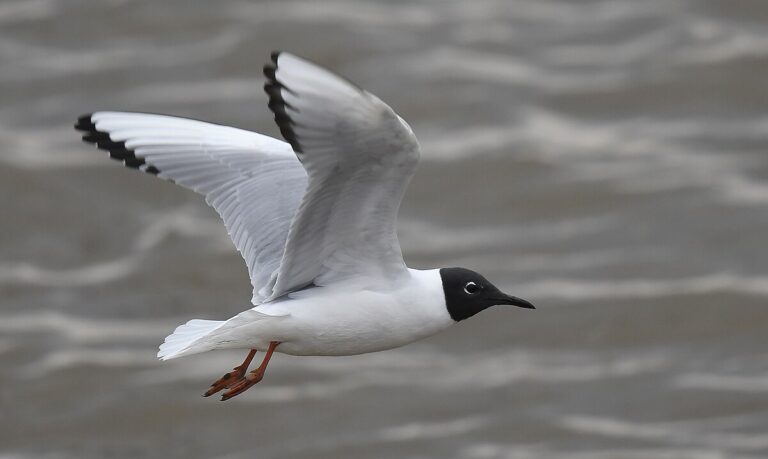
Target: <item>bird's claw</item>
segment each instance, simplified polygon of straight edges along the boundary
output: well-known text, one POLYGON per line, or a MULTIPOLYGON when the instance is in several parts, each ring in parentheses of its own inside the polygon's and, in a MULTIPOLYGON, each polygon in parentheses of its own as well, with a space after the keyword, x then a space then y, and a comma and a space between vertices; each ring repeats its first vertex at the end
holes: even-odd
POLYGON ((218 380, 213 383, 210 387, 203 395, 204 397, 208 397, 224 389, 227 389, 245 379, 245 369, 240 367, 235 367, 232 372, 227 373, 218 380))
POLYGON ((251 373, 230 386, 226 392, 222 394, 221 401, 225 401, 231 398, 244 392, 251 387, 259 382, 263 379, 263 374, 251 373))

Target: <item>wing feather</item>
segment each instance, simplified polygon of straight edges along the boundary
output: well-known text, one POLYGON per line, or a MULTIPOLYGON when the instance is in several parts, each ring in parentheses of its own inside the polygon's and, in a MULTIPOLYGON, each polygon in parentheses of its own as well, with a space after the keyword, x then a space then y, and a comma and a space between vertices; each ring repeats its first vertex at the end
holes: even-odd
POLYGON ((272 64, 265 67, 266 82, 265 89, 270 98, 269 106, 284 137, 290 143, 309 176, 307 190, 291 226, 283 257, 272 289, 274 298, 312 283, 321 285, 351 276, 370 275, 393 280, 407 274, 396 233, 396 220, 401 199, 418 163, 419 146, 410 128, 392 109, 376 97, 332 73, 298 57, 284 53, 274 53, 272 64))
POLYGON ((110 156, 126 165, 174 182, 204 196, 207 203, 215 209, 221 217, 236 247, 246 261, 253 289, 252 303, 258 304, 272 296, 271 279, 279 267, 290 224, 306 187, 307 176, 287 143, 256 133, 200 121, 161 115, 118 112, 97 112, 80 118, 76 128, 84 132, 83 139, 109 152, 110 156))

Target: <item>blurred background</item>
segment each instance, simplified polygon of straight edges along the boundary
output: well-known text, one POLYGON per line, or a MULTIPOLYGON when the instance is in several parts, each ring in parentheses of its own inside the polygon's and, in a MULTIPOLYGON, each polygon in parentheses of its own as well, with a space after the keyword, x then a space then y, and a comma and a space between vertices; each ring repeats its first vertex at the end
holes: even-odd
POLYGON ((768 3, 758 0, 600 0, 596 1, 490 0, 198 2, 1 0, 0 15, 0 458, 286 458, 740 459, 768 457, 768 136, 768 3), (262 91, 261 67, 273 49, 289 50, 329 67, 386 100, 412 125, 423 146, 423 162, 403 204, 399 231, 407 262, 413 267, 464 266, 479 270, 507 291, 535 302, 537 311, 492 309, 440 335, 399 350, 348 358, 303 358, 278 355, 261 385, 227 403, 199 397, 211 382, 243 359, 245 352, 205 354, 165 363, 155 361, 156 347, 175 326, 191 318, 225 319, 249 306, 250 288, 245 267, 214 211, 192 192, 119 166, 80 140, 71 127, 80 113, 109 109, 169 113, 236 126, 280 137, 262 91))

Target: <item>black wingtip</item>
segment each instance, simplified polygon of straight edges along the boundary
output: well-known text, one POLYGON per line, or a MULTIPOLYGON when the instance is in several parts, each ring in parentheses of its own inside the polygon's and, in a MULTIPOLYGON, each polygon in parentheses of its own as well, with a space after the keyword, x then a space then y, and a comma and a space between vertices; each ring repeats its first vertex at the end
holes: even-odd
POLYGON ((282 95, 282 90, 292 92, 290 89, 277 80, 276 73, 280 51, 275 51, 270 54, 272 62, 264 65, 263 72, 267 80, 264 86, 264 90, 268 96, 269 100, 268 106, 274 115, 274 118, 284 138, 292 147, 294 151, 301 157, 302 149, 293 128, 294 124, 286 108, 294 108, 286 103, 282 95))
POLYGON ((91 131, 95 129, 95 127, 91 119, 93 113, 90 113, 79 116, 77 122, 74 126, 75 129, 79 131, 91 131))
POLYGON ((276 67, 271 64, 265 64, 263 68, 263 72, 264 76, 269 80, 267 81, 276 81, 276 74, 275 76, 276 67))
MULTIPOLYGON (((110 158, 116 160, 120 161, 127 167, 137 169, 146 164, 144 158, 137 158, 134 151, 126 147, 125 142, 121 141, 113 141, 108 132, 103 132, 98 130, 92 118, 94 114, 86 114, 79 117, 74 127, 77 130, 83 132, 82 140, 89 143, 94 144, 100 149, 108 152, 110 158)), ((143 170, 155 176, 161 172, 154 166, 149 166, 143 170)))
POLYGON ((125 166, 130 168, 139 169, 139 167, 145 164, 145 160, 142 158, 136 158, 135 156, 131 158, 127 158, 123 161, 125 166))

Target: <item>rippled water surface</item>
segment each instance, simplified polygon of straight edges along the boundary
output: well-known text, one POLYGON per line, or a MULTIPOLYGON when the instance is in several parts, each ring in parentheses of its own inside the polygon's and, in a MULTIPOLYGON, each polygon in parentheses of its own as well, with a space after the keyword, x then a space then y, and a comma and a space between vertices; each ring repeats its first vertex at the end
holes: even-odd
POLYGON ((562 2, 546 0, 182 2, 3 0, 0 9, 0 458, 146 457, 283 458, 739 459, 768 457, 768 89, 768 3, 761 1, 630 0, 562 2), (80 141, 71 127, 78 114, 106 108, 169 113, 228 124, 278 136, 262 90, 261 67, 272 49, 290 50, 339 71, 391 104, 412 125, 423 146, 423 163, 405 199, 399 228, 407 263, 415 267, 459 265, 477 269, 515 295, 533 300, 539 310, 491 310, 438 336, 395 351, 347 358, 275 357, 264 383, 228 403, 199 397, 211 381, 242 359, 245 353, 211 353, 165 363, 155 361, 156 347, 177 324, 193 317, 224 319, 247 307, 251 292, 246 271, 215 214, 194 193, 120 167, 80 141))

